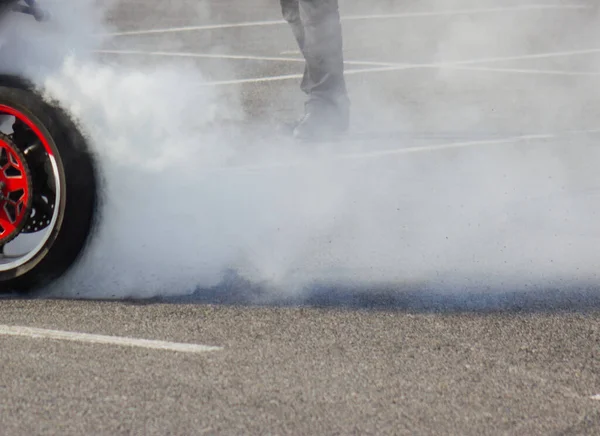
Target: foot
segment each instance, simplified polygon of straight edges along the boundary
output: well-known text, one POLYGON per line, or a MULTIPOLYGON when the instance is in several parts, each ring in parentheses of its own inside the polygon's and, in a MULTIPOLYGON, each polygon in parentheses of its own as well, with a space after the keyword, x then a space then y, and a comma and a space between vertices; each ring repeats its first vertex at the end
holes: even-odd
POLYGON ((296 139, 304 141, 315 141, 332 139, 346 132, 349 127, 349 123, 347 111, 342 111, 336 108, 321 104, 319 105, 312 104, 307 106, 305 115, 299 120, 295 122, 286 124, 285 129, 293 135, 296 139))

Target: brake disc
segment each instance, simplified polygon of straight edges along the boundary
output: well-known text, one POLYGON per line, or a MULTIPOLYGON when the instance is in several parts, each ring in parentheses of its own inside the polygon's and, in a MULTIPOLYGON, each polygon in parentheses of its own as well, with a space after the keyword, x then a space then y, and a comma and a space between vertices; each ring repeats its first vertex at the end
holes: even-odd
POLYGON ((22 233, 34 233, 45 229, 51 222, 54 212, 55 202, 54 181, 50 175, 52 171, 48 156, 35 134, 22 123, 16 123, 13 127, 13 137, 18 145, 24 150, 23 154, 29 166, 32 180, 34 194, 32 200, 30 215, 21 232, 22 233))

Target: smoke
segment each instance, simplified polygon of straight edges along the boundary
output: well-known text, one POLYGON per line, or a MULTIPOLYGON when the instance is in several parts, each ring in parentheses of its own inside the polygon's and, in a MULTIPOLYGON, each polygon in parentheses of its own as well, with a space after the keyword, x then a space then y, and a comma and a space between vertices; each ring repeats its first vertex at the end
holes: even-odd
MULTIPOLYGON (((446 292, 480 289, 506 290, 596 282, 599 263, 595 254, 598 178, 592 164, 600 155, 585 135, 408 154, 394 154, 395 149, 493 139, 497 133, 546 132, 565 126, 588 127, 581 117, 580 98, 589 90, 589 79, 539 78, 439 69, 414 70, 402 75, 387 72, 371 82, 349 79, 356 126, 371 130, 339 144, 301 145, 273 134, 270 124, 258 124, 250 114, 242 89, 207 86, 207 73, 190 62, 104 62, 92 52, 111 41, 98 36, 109 32, 104 14, 113 9, 83 0, 48 4, 55 20, 42 26, 24 18, 4 29, 19 40, 10 68, 32 78, 80 120, 99 161, 103 177, 102 221, 80 264, 50 289, 54 295, 110 298, 182 295, 219 285, 232 271, 253 283, 265 284, 277 299, 298 295, 317 282, 340 286, 430 287, 446 292), (454 132, 445 138, 422 135, 423 131, 454 132), (460 137, 459 131, 475 132, 478 136, 460 137)), ((549 30, 558 24, 547 21, 506 28, 507 17, 499 17, 492 28, 463 17, 452 21, 432 35, 413 21, 403 21, 403 29, 345 33, 345 45, 350 53, 373 44, 380 45, 382 57, 401 47, 410 56, 429 52, 428 59, 412 57, 414 63, 509 55, 533 48, 519 44, 538 29, 549 30)), ((268 109, 285 111, 302 98, 298 90, 296 97, 275 96, 268 109)), ((207 1, 185 13, 202 21, 212 16, 207 1)), ((225 76, 236 73, 236 64, 219 61, 216 70, 225 76)), ((480 7, 481 2, 454 2, 453 7, 480 7)), ((552 48, 540 36, 534 48, 552 48)), ((381 3, 377 12, 392 11, 393 7, 381 3)), ((359 30, 367 23, 353 23, 359 30)))

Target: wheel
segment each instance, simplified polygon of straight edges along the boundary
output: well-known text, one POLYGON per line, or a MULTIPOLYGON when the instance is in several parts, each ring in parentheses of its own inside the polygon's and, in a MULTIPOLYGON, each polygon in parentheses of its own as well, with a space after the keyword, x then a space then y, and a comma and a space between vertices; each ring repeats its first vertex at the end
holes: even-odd
POLYGON ((27 83, 19 78, 0 76, 0 292, 28 292, 46 285, 60 277, 76 262, 89 239, 94 225, 97 202, 97 179, 93 156, 87 146, 86 140, 72 119, 59 106, 47 102, 27 83))

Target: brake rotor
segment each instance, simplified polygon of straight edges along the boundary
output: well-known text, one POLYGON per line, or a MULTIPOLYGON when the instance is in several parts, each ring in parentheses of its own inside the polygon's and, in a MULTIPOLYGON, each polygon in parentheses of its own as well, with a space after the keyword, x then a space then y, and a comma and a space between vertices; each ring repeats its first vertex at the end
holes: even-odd
POLYGON ((34 233, 44 229, 51 223, 54 209, 54 197, 38 195, 33 200, 31 209, 32 211, 30 216, 22 230, 21 233, 34 233))
POLYGON ((7 135, 0 133, 0 246, 4 245, 19 235, 26 224, 31 213, 32 202, 32 181, 29 166, 23 153, 7 135))
POLYGON ((12 138, 22 150, 29 168, 32 182, 34 187, 35 195, 33 196, 30 215, 23 228, 20 233, 34 233, 45 229, 51 222, 54 213, 55 201, 55 182, 49 174, 52 174, 52 168, 46 152, 43 145, 37 135, 20 120, 14 120, 12 138))

